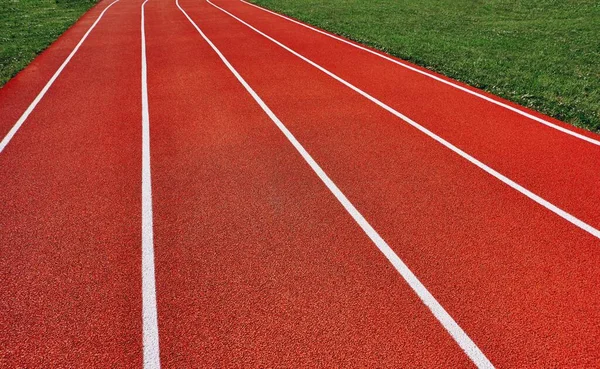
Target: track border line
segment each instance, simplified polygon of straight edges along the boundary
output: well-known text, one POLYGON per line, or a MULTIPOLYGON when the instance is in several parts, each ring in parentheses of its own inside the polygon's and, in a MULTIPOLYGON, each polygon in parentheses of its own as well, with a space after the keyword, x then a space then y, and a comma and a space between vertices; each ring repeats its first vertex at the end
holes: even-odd
POLYGON ((141 6, 141 89, 142 111, 142 237, 142 308, 143 334, 143 369, 160 369, 160 357, 156 289, 153 231, 152 187, 151 182, 149 108, 148 98, 145 23, 145 5, 150 0, 145 0, 141 6))
POLYGON ((405 264, 341 191, 287 128, 229 62, 220 51, 201 30, 180 5, 179 0, 175 0, 177 6, 204 39, 211 47, 227 67, 280 130, 344 208, 395 268, 422 301, 465 353, 480 368, 494 368, 494 366, 478 347, 405 264))
POLYGON ((121 0, 115 0, 107 6, 101 13, 96 20, 84 35, 75 47, 61 65, 32 102, 21 116, 5 136, 0 143, 0 153, 2 153, 5 148, 41 100, 69 62, 76 53, 91 32, 96 26, 104 15, 107 10, 121 0))
POLYGON ((408 117, 392 108, 386 104, 311 60, 271 37, 224 9, 214 4, 209 0, 205 0, 209 4, 228 15, 269 40, 341 83, 410 125, 444 146, 468 161, 530 199, 581 229, 595 237, 600 239, 600 231, 592 226, 565 211, 495 170, 436 134, 426 128, 408 117))
POLYGON ((238 0, 241 2, 277 16, 289 21, 300 25, 304 27, 325 35, 354 47, 382 58, 410 70, 423 75, 477 97, 512 111, 518 114, 538 122, 552 128, 600 147, 600 140, 589 137, 543 119, 512 106, 470 89, 439 77, 431 73, 417 68, 379 52, 373 50, 350 41, 299 21, 279 13, 270 10, 244 0, 238 0))

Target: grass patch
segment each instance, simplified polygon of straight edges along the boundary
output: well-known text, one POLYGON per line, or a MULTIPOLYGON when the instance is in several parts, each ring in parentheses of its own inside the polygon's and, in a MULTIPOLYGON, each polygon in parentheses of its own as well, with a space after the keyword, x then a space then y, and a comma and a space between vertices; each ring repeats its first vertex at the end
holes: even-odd
POLYGON ((386 52, 570 123, 596 132, 600 132, 600 2, 596 0, 252 0, 253 2, 386 52))
POLYGON ((0 87, 32 61, 36 56, 53 42, 85 12, 95 4, 97 0, 0 0, 0 87))

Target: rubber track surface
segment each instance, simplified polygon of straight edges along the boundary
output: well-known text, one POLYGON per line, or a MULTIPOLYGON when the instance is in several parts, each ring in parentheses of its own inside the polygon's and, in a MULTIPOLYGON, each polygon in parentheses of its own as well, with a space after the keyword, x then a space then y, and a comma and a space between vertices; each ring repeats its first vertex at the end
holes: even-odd
MULTIPOLYGON (((135 367, 141 365, 141 353, 140 200, 139 184, 141 168, 140 141, 140 64, 139 5, 135 2, 122 2, 114 5, 101 21, 0 157, 1 178, 0 205, 0 332, 1 367, 135 367)), ((50 66, 40 67, 39 75, 32 69, 47 62, 57 67, 56 59, 65 53, 51 48, 2 90, 3 99, 16 98, 14 104, 2 105, 4 123, 5 107, 11 116, 14 107, 20 106, 20 90, 29 95, 29 85, 42 86, 50 66)), ((106 3, 102 3, 57 42, 67 47, 88 28, 90 21, 106 3)))
MULTIPOLYGON (((151 0, 145 5, 156 277, 161 363, 163 367, 266 366, 305 367, 471 367, 473 363, 365 234, 171 0, 151 0)), ((483 352, 497 367, 592 367, 600 365, 600 240, 527 198, 412 127, 205 1, 180 0, 180 5, 483 352)), ((0 156, 0 367, 142 367, 140 16, 142 1, 121 0, 109 10, 0 156)), ((600 148, 346 44, 236 0, 214 0, 217 5, 403 113, 521 185, 592 226, 600 228, 600 148)), ((108 3, 103 0, 19 75, 0 90, 0 133, 4 136, 108 3)))
POLYGON ((206 43, 198 42, 200 36, 174 4, 157 2, 147 4, 149 85, 165 87, 150 89, 150 103, 154 124, 151 132, 155 178, 156 259, 159 311, 169 311, 160 315, 163 363, 170 367, 229 365, 268 366, 276 363, 287 367, 345 365, 376 366, 394 364, 468 366, 468 360, 439 324, 346 213, 226 68, 206 43))
POLYGON ((589 365, 597 362, 598 325, 600 320, 598 281, 599 240, 579 230, 477 168, 352 91, 220 11, 203 3, 186 0, 181 4, 186 4, 208 36, 281 119, 390 244, 495 364, 512 366, 545 365, 589 365))
MULTIPOLYGON (((214 3, 233 13, 267 34, 374 96, 530 190, 596 228, 600 228, 600 169, 600 147, 568 135, 476 97, 378 57, 238 1, 215 0, 214 3)), ((566 124, 493 96, 498 100, 562 126, 566 124)), ((571 130, 599 139, 597 135, 569 126, 571 130)))

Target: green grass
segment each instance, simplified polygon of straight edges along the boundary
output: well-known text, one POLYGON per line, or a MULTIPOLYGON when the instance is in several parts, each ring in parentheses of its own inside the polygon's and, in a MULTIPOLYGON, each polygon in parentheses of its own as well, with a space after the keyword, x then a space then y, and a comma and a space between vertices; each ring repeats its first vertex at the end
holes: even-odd
POLYGON ((252 0, 258 4, 384 51, 539 111, 559 119, 596 132, 600 131, 600 1, 596 0, 252 0))
POLYGON ((35 56, 45 49, 54 41, 86 11, 95 4, 97 0, 0 0, 0 86, 2 86, 35 58, 35 56))

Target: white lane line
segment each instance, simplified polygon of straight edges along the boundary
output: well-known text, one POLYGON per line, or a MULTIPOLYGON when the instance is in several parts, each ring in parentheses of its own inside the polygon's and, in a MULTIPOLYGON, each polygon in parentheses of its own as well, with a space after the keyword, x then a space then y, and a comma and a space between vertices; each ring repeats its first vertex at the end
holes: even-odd
POLYGON ((404 115, 362 90, 309 59, 300 54, 278 41, 262 32, 234 15, 214 4, 209 0, 205 0, 210 4, 271 41, 286 50, 328 75, 361 95, 420 131, 473 164, 501 181, 507 185, 571 223, 594 236, 600 239, 600 230, 595 228, 558 207, 527 189, 500 173, 460 149, 416 122, 404 115))
POLYGON ((248 2, 244 0, 240 0, 241 2, 277 16, 337 40, 359 49, 380 57, 405 68, 431 78, 435 80, 492 103, 512 111, 518 114, 533 120, 567 134, 583 140, 595 145, 600 146, 600 140, 594 139, 578 133, 528 113, 524 111, 494 99, 487 96, 454 83, 422 70, 365 47, 359 45, 337 36, 331 34, 288 17, 248 2))
POLYGON ((141 69, 142 125, 142 295, 143 335, 143 369, 160 369, 159 333, 158 329, 154 256, 152 196, 150 159, 150 136, 147 78, 147 69, 145 31, 145 18, 144 7, 149 0, 145 0, 141 7, 141 39, 142 49, 141 69))
POLYGON ((215 45, 207 37, 179 4, 179 0, 176 1, 177 6, 204 39, 216 53, 223 62, 276 125, 317 175, 378 248, 385 256, 428 308, 473 362, 480 368, 493 368, 492 364, 479 348, 455 321, 411 271, 346 197, 287 128, 234 68, 215 45))
POLYGON ((58 69, 40 92, 22 115, 11 129, 2 140, 0 143, 0 153, 2 153, 5 148, 38 104, 72 58, 91 32, 96 26, 107 10, 120 0, 115 0, 104 9, 76 46, 58 69))

